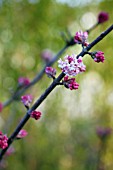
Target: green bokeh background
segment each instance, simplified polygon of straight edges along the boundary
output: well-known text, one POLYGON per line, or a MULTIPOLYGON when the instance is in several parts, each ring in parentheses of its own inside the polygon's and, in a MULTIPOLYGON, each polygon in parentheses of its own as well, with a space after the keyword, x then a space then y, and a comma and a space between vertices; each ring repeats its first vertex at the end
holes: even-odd
MULTIPOLYGON (((97 170, 99 145, 100 147, 100 141, 96 134, 96 129, 98 126, 107 127, 113 127, 113 66, 112 58, 113 56, 113 34, 112 32, 91 50, 98 50, 104 51, 106 60, 105 63, 96 63, 88 56, 84 57, 84 62, 87 68, 85 73, 77 76, 76 79, 80 86, 78 91, 71 91, 62 87, 57 87, 40 106, 39 109, 43 114, 42 118, 38 121, 32 119, 23 127, 28 131, 28 135, 25 139, 14 142, 15 153, 11 156, 6 158, 6 170, 54 170, 97 170)), ((0 0, 0 101, 5 102, 10 97, 17 85, 17 81, 19 76, 29 77, 30 81, 40 71, 44 64, 41 55, 42 49, 51 49, 55 54, 66 45, 61 36, 61 32, 65 32, 67 28, 68 28, 73 36, 77 30, 86 30, 96 23, 97 18, 99 11, 105 11, 109 13, 110 19, 105 23, 97 27, 89 36, 89 42, 93 41, 98 35, 112 24, 113 14, 113 0, 93 1, 70 0, 69 4, 63 3, 53 0, 0 0), (71 4, 75 2, 75 6, 71 4)), ((26 112, 25 108, 20 101, 16 101, 3 110, 3 111, 0 115, 0 130, 10 135, 26 112)), ((113 170, 113 137, 112 134, 108 140, 106 148, 103 148, 103 152, 101 158, 106 170, 113 170)), ((31 93, 34 97, 34 102, 50 84, 52 80, 45 75, 36 85, 29 89, 26 93, 31 93)), ((66 54, 79 53, 81 50, 81 46, 69 47, 61 57, 65 56, 66 54)), ((56 63, 54 66, 57 70, 57 75, 61 72, 56 63)))

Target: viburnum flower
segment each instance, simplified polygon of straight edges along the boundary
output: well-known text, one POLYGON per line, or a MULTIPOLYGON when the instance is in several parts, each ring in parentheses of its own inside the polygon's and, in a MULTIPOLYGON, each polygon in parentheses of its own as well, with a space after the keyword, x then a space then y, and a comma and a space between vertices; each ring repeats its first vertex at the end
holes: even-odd
POLYGON ((30 84, 30 80, 28 78, 24 77, 19 77, 18 81, 19 85, 24 86, 22 85, 26 86, 30 84))
POLYGON ((25 107, 29 108, 30 104, 31 103, 33 99, 32 95, 28 95, 30 94, 26 95, 25 95, 21 97, 21 99, 22 103, 26 106, 25 107))
POLYGON ((47 62, 51 61, 51 60, 53 56, 53 52, 51 50, 47 49, 46 49, 42 51, 41 55, 44 61, 47 62))
POLYGON ((77 31, 74 37, 74 41, 78 44, 82 44, 83 46, 87 46, 88 44, 87 40, 88 36, 88 32, 79 31, 78 33, 77 31))
POLYGON ((106 22, 109 18, 109 14, 105 12, 100 12, 98 16, 98 23, 102 23, 106 22))
POLYGON ((37 111, 32 111, 31 116, 33 118, 37 120, 40 119, 41 115, 41 112, 37 111))
POLYGON ((8 139, 6 135, 4 135, 0 130, 0 148, 5 149, 8 145, 7 141, 8 143, 8 139))
POLYGON ((16 138, 18 139, 23 138, 28 135, 28 132, 26 130, 22 129, 22 131, 21 129, 16 138))
POLYGON ((109 128, 102 127, 98 127, 96 130, 96 132, 99 138, 100 137, 102 139, 110 135, 112 131, 112 129, 108 127, 109 128))
POLYGON ((84 65, 82 61, 82 57, 80 57, 77 59, 75 54, 74 54, 70 56, 68 55, 67 54, 64 58, 64 61, 61 59, 58 60, 58 67, 60 67, 63 72, 68 76, 75 76, 80 73, 84 72, 86 70, 86 66, 84 65))
POLYGON ((67 76, 65 76, 63 82, 63 83, 65 87, 71 89, 69 90, 74 90, 78 89, 79 85, 75 80, 75 78, 70 78, 67 76))
POLYGON ((53 78, 54 78, 54 77, 56 74, 56 69, 55 69, 51 67, 46 67, 45 72, 48 76, 48 77, 53 78))
POLYGON ((3 105, 0 101, 0 111, 1 113, 3 109, 3 105))
POLYGON ((92 58, 93 58, 95 62, 99 63, 100 62, 104 62, 105 58, 104 56, 104 52, 101 51, 97 51, 92 53, 92 58))

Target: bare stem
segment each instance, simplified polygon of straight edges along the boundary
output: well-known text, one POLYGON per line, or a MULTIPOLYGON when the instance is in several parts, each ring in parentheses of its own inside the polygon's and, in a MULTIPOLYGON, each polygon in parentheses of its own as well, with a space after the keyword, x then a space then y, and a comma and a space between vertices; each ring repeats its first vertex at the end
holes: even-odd
POLYGON ((92 26, 88 31, 87 29, 88 34, 100 24, 98 23, 96 23, 96 24, 92 26))

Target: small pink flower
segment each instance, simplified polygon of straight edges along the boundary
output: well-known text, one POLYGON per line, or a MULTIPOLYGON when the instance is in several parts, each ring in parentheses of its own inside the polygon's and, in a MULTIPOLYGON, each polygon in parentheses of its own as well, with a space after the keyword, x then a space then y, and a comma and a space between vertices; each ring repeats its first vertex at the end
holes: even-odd
POLYGON ((74 38, 75 43, 84 45, 85 46, 89 45, 88 44, 87 42, 88 34, 87 32, 78 31, 80 32, 76 32, 76 34, 74 38))
POLYGON ((48 76, 48 77, 53 78, 54 78, 54 77, 56 74, 56 69, 55 69, 51 67, 46 67, 45 72, 48 76))
POLYGON ((0 111, 1 113, 3 109, 3 105, 0 101, 0 111))
POLYGON ((23 104, 27 107, 29 107, 31 102, 32 102, 33 98, 32 95, 28 95, 30 94, 26 95, 25 95, 21 97, 21 100, 23 104))
POLYGON ((98 16, 98 23, 102 23, 106 22, 109 18, 109 14, 105 12, 100 12, 98 16))
POLYGON ((17 136, 16 138, 18 139, 26 137, 28 134, 29 133, 25 130, 24 129, 20 130, 20 131, 17 136))
POLYGON ((98 127, 96 130, 96 132, 99 138, 100 136, 101 139, 107 137, 111 134, 112 130, 112 129, 108 127, 109 128, 102 127, 98 127))
POLYGON ((104 54, 102 51, 97 51, 94 56, 94 61, 98 63, 100 62, 104 62, 105 59, 104 54))
POLYGON ((46 49, 42 51, 41 55, 45 62, 47 62, 51 61, 51 60, 53 56, 53 52, 51 50, 47 49, 46 49))
POLYGON ((22 87, 22 85, 26 86, 30 84, 30 80, 28 78, 24 77, 20 77, 18 80, 18 82, 22 87))
POLYGON ((68 76, 65 76, 64 79, 63 83, 65 87, 71 89, 69 90, 74 90, 78 89, 79 85, 75 80, 75 78, 70 78, 70 80, 68 76))
POLYGON ((4 135, 0 130, 0 148, 5 149, 8 145, 8 139, 6 135, 4 135))
POLYGON ((72 54, 74 55, 68 56, 67 54, 64 58, 64 61, 61 59, 58 60, 58 65, 64 73, 68 76, 75 76, 80 73, 84 72, 86 70, 86 66, 84 65, 82 61, 82 57, 79 57, 79 59, 76 58, 76 55, 72 54))
POLYGON ((32 111, 31 116, 33 118, 37 120, 40 119, 41 115, 41 112, 37 111, 32 111))

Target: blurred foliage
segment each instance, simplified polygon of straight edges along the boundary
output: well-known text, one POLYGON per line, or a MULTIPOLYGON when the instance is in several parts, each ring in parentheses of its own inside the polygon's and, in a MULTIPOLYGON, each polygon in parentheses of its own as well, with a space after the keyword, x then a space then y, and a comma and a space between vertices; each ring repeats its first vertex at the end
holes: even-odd
MULTIPOLYGON (((97 167, 99 155, 100 140, 96 134, 96 129, 98 126, 113 127, 113 79, 113 64, 112 60, 113 52, 113 34, 112 32, 91 50, 103 50, 107 59, 104 64, 94 63, 89 56, 84 57, 84 62, 87 67, 87 71, 83 74, 77 76, 77 81, 80 85, 79 91, 70 91, 62 87, 57 87, 44 102, 39 108, 43 113, 43 117, 38 122, 33 120, 29 121, 25 127, 29 134, 25 139, 14 142, 15 152, 13 155, 7 158, 6 170, 29 170, 33 169, 48 170, 98 170, 97 167)), ((73 36, 77 30, 86 30, 96 23, 98 13, 101 11, 105 11, 109 13, 110 17, 109 21, 93 30, 89 36, 89 42, 95 39, 98 35, 112 24, 113 12, 112 8, 113 4, 113 0, 105 0, 98 3, 87 3, 88 1, 83 5, 76 6, 71 7, 67 4, 58 3, 54 0, 0 0, 0 101, 4 102, 8 99, 15 88, 16 88, 18 77, 23 76, 29 77, 32 80, 36 74, 40 71, 44 64, 41 58, 41 53, 43 49, 48 48, 57 53, 65 44, 61 37, 60 33, 66 31, 67 27, 73 36)), ((11 105, 4 109, 0 116, 0 129, 9 135, 11 134, 20 120, 24 115, 26 111, 24 107, 20 101, 14 102, 11 105)), ((112 144, 113 140, 113 136, 112 134, 107 142, 106 148, 102 148, 103 152, 101 156, 101 161, 104 162, 105 170, 112 170, 113 164, 113 148, 112 144)), ((51 80, 45 76, 33 87, 26 92, 33 94, 36 100, 47 87, 50 84, 51 80)), ((78 54, 81 49, 79 46, 68 48, 68 50, 63 55, 77 52, 78 54)), ((57 68, 57 63, 53 66, 57 68)), ((57 69, 59 73, 61 71, 57 69)))

